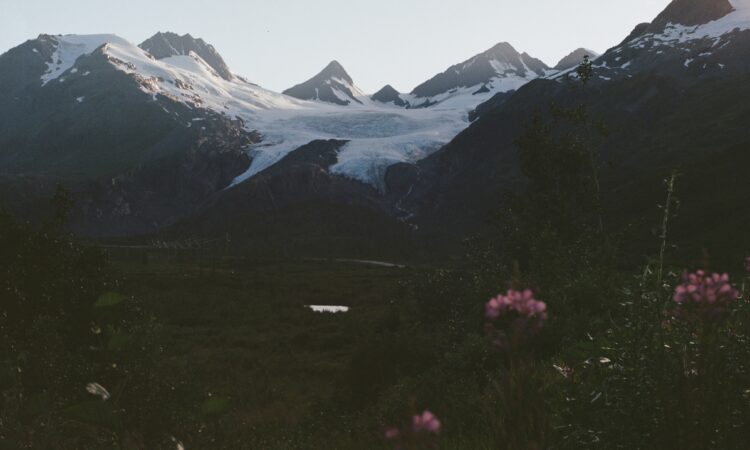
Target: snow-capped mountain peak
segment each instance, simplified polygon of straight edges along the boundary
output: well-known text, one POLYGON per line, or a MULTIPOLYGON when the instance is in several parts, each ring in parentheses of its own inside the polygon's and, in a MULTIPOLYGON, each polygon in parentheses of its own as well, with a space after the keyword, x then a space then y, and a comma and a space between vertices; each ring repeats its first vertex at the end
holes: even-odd
POLYGON ((37 40, 40 46, 49 47, 51 54, 47 61, 47 69, 40 76, 43 86, 54 80, 64 83, 70 75, 86 76, 78 67, 83 56, 92 55, 100 57, 102 63, 128 75, 135 80, 140 89, 155 100, 160 96, 197 108, 202 108, 229 115, 246 117, 256 111, 283 108, 305 108, 304 103, 277 93, 271 92, 237 77, 227 80, 207 61, 197 51, 186 49, 181 53, 167 56, 163 54, 158 58, 148 51, 118 36, 117 35, 69 35, 59 36, 41 35, 37 40))
POLYGON ((451 66, 445 71, 416 87, 411 93, 412 99, 411 104, 418 106, 430 106, 452 97, 458 93, 482 94, 504 92, 515 90, 532 79, 545 75, 549 69, 543 62, 525 53, 519 53, 513 46, 506 42, 502 42, 489 49, 461 63, 451 66))
POLYGON ((532 57, 526 53, 520 53, 510 44, 506 42, 501 42, 481 54, 476 56, 470 60, 470 64, 480 64, 485 61, 489 63, 495 70, 496 75, 501 76, 511 72, 521 76, 526 76, 529 71, 534 72, 541 76, 547 67, 544 63, 537 59, 532 57))
MULTIPOLYGON (((638 24, 631 33, 623 42, 624 44, 644 36, 656 36, 677 30, 681 33, 691 34, 706 25, 713 22, 725 22, 717 28, 722 28, 725 32, 733 30, 729 27, 731 22, 747 22, 747 15, 741 12, 750 6, 746 0, 674 0, 651 22, 638 24), (722 20, 730 16, 734 16, 729 20, 722 20)), ((687 39, 692 38, 687 35, 687 39)))
POLYGON ((629 76, 637 72, 654 72, 679 78, 685 76, 693 78, 714 74, 742 71, 750 65, 750 0, 673 0, 652 23, 638 25, 623 43, 598 58, 594 66, 599 78, 605 80, 629 76))
POLYGON ((674 0, 650 25, 645 31, 645 35, 663 36, 667 39, 677 37, 683 42, 690 40, 706 38, 717 38, 725 34, 750 29, 750 0, 674 0))
POLYGON ((334 60, 327 65, 322 71, 312 78, 304 82, 284 91, 283 94, 302 100, 310 100, 319 101, 341 105, 348 105, 354 102, 359 104, 363 103, 362 99, 365 97, 361 90, 355 86, 353 80, 339 62, 334 60))
POLYGON ((669 24, 689 26, 701 25, 721 18, 735 10, 730 0, 673 0, 662 13, 658 15, 650 25, 649 32, 659 32, 664 30, 669 24))
POLYGON ((232 80, 233 76, 227 65, 221 56, 212 45, 208 44, 202 39, 192 37, 189 33, 181 36, 175 33, 169 32, 159 32, 139 45, 139 47, 145 50, 157 59, 162 59, 174 56, 184 55, 188 55, 192 52, 198 55, 209 65, 213 68, 220 77, 226 80, 232 80))
POLYGON ((54 47, 54 51, 51 56, 50 60, 47 64, 47 70, 41 77, 43 85, 59 78, 68 70, 72 69, 79 57, 89 54, 98 48, 108 43, 126 45, 130 45, 126 40, 112 34, 98 34, 96 35, 40 35, 38 40, 49 43, 54 47))
POLYGON ((353 84, 353 80, 341 64, 337 61, 333 60, 320 72, 319 76, 330 79, 338 78, 350 84, 353 84))

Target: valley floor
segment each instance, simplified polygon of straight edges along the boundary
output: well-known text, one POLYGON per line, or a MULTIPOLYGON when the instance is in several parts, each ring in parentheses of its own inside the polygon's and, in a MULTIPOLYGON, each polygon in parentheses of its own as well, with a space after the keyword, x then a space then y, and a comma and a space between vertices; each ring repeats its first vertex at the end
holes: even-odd
MULTIPOLYGON (((229 263, 115 262, 122 279, 122 294, 138 298, 157 324, 151 343, 164 350, 156 372, 170 378, 187 397, 184 405, 194 408, 194 414, 200 416, 201 406, 211 398, 227 399, 229 405, 225 414, 216 420, 181 432, 184 442, 212 442, 219 448, 300 448, 320 439, 344 431, 347 419, 364 400, 357 397, 358 381, 352 378, 352 366, 358 352, 372 334, 384 325, 406 279, 419 270, 348 261, 308 260, 236 262, 229 263), (342 305, 350 307, 348 313, 328 314, 311 312, 305 305, 342 305)), ((374 424, 373 435, 356 435, 352 444, 366 440, 378 446, 380 429, 374 424)))

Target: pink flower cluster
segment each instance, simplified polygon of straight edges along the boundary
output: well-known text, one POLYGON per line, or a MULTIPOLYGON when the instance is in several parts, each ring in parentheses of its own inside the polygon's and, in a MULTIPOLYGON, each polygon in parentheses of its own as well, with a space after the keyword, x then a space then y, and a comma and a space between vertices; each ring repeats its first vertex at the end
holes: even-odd
MULTIPOLYGON (((703 270, 699 270, 694 273, 685 273, 683 276, 683 283, 677 286, 672 300, 678 305, 678 308, 682 308, 692 305, 718 311, 723 309, 738 299, 740 295, 738 290, 731 285, 728 274, 721 274, 715 273, 708 276, 703 270)), ((678 309, 678 313, 683 311, 678 309)))
POLYGON ((437 417, 431 412, 429 410, 425 410, 422 414, 418 414, 413 416, 412 421, 413 430, 417 433, 422 432, 426 432, 434 434, 438 434, 441 428, 441 424, 437 417))
POLYGON ((533 292, 529 288, 523 291, 508 290, 506 295, 500 295, 487 301, 485 308, 487 318, 493 320, 505 315, 514 313, 519 317, 527 319, 536 319, 541 322, 545 321, 547 317, 546 305, 543 301, 535 300, 533 292))
POLYGON ((439 434, 441 427, 441 423, 435 414, 428 410, 424 410, 421 414, 415 414, 412 418, 411 429, 407 428, 403 431, 397 427, 394 426, 386 428, 384 434, 385 439, 389 441, 401 441, 403 437, 407 440, 418 439, 420 435, 431 434, 435 435, 439 434))

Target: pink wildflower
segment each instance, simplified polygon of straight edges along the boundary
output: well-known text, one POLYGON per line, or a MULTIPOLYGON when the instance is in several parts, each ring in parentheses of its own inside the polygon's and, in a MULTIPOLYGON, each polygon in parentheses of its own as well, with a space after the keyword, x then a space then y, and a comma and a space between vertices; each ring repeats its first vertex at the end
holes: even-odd
POLYGON ((425 410, 422 414, 418 414, 413 416, 412 423, 414 432, 426 432, 436 434, 440 432, 441 424, 437 417, 431 412, 429 410, 425 410))
POLYGON ((384 431, 384 436, 386 440, 395 440, 399 438, 401 433, 400 434, 400 430, 396 427, 389 427, 384 431))
POLYGON ((711 275, 707 275, 704 271, 699 270, 694 273, 685 273, 683 276, 683 283, 677 286, 672 300, 678 305, 678 314, 681 314, 685 308, 698 307, 715 312, 721 312, 733 302, 739 298, 739 291, 730 284, 729 275, 715 273, 711 275))
POLYGON ((510 313, 514 313, 523 318, 532 319, 537 319, 542 322, 547 319, 546 306, 544 302, 534 299, 534 295, 531 290, 527 289, 523 291, 508 290, 506 295, 500 295, 488 301, 485 308, 487 318, 493 320, 510 313))

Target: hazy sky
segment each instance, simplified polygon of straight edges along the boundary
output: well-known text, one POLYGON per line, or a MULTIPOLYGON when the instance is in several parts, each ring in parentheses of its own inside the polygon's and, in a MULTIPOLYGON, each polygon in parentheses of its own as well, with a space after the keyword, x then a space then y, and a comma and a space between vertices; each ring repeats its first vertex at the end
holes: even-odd
POLYGON ((117 0, 0 0, 0 53, 42 33, 55 34, 115 33, 137 44, 158 31, 189 33, 214 45, 234 72, 270 89, 283 90, 316 74, 332 59, 340 61, 360 88, 372 93, 388 82, 404 93, 451 65, 462 61, 502 41, 510 42, 517 50, 527 52, 551 65, 579 46, 601 52, 621 41, 638 23, 652 20, 670 0, 270 0, 117 0))

